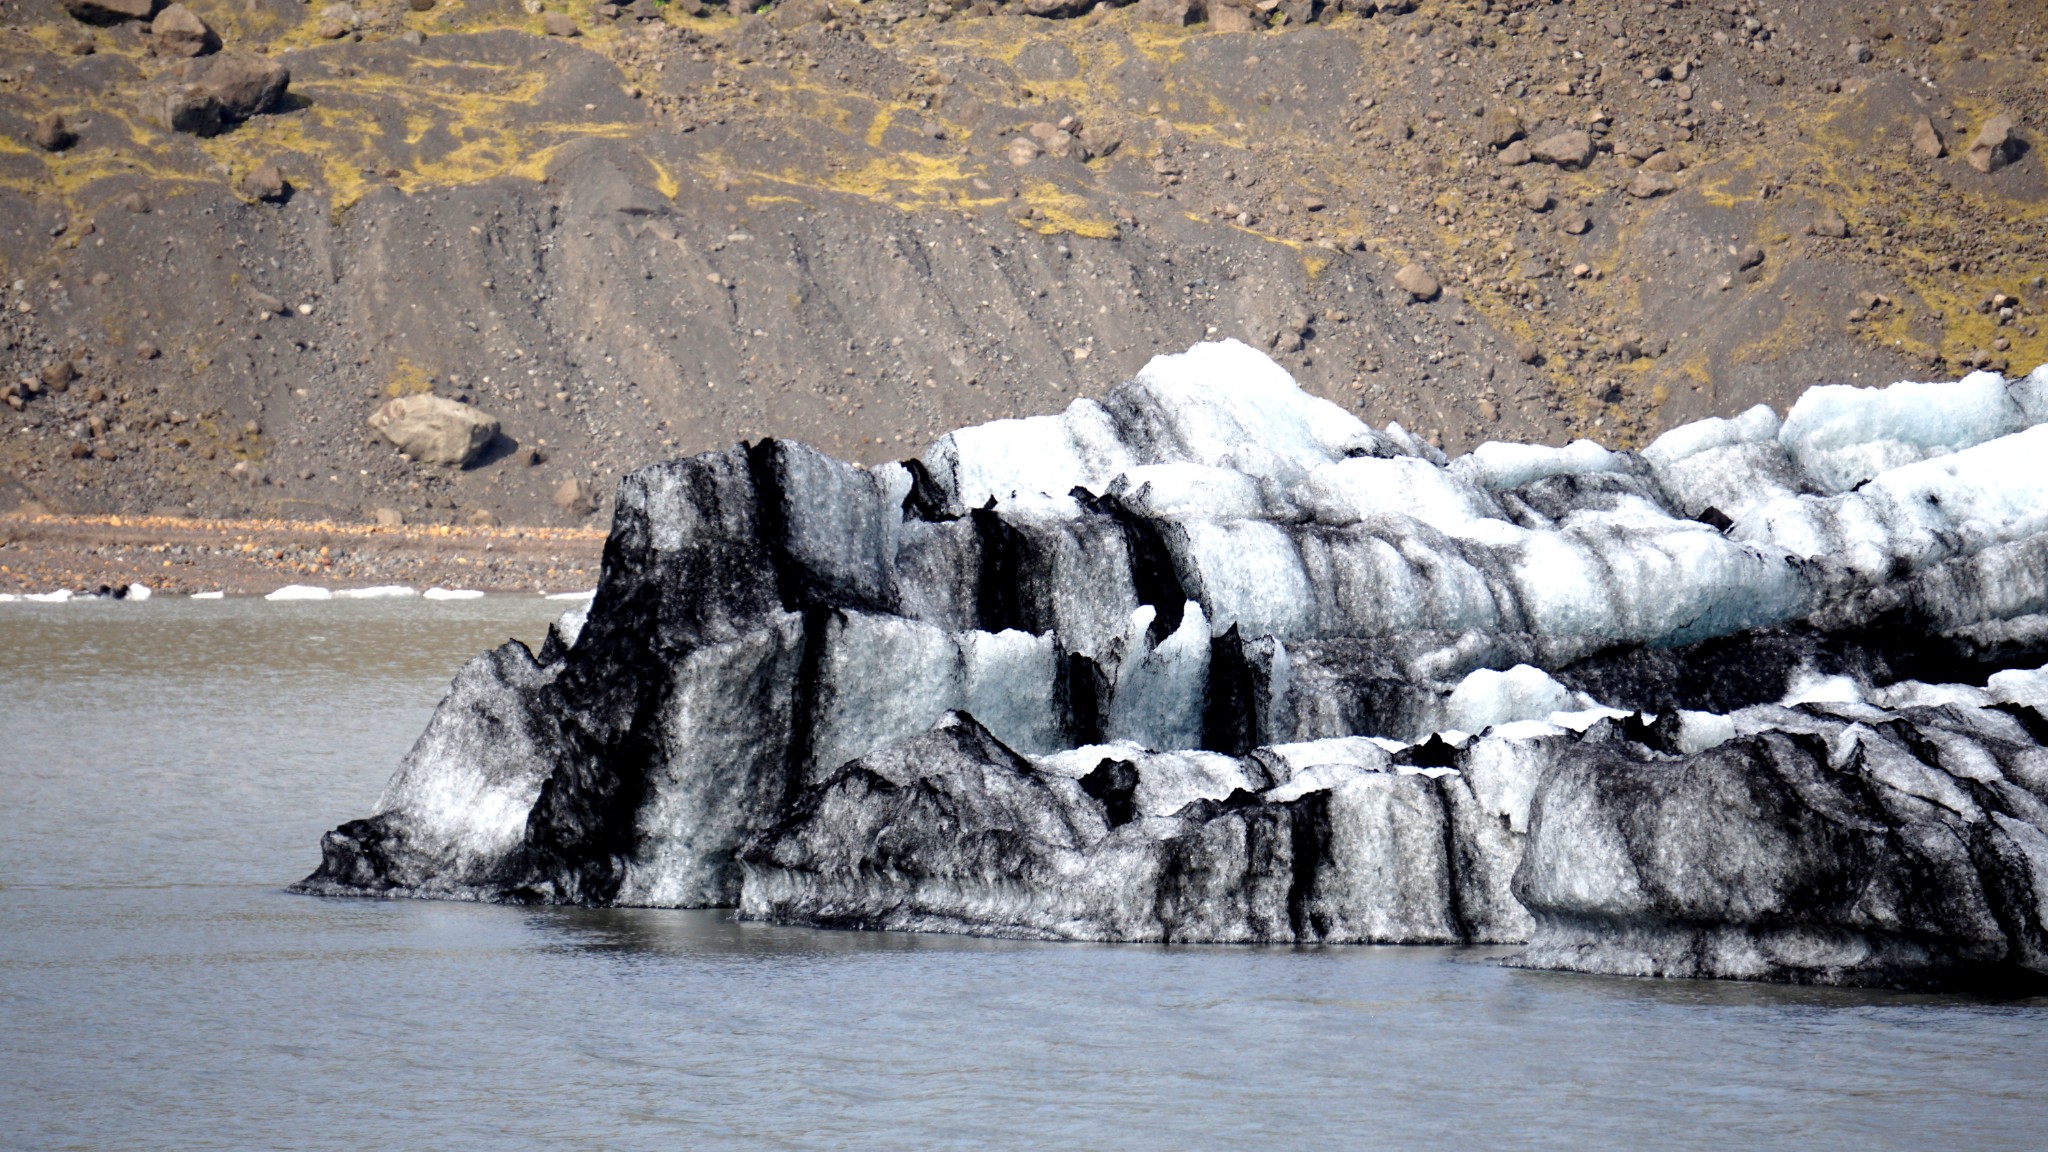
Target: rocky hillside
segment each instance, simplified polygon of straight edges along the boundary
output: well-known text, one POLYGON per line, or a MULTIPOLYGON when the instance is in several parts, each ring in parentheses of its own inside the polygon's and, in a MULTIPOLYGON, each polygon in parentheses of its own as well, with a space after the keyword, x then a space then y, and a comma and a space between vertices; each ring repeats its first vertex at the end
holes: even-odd
POLYGON ((1790 398, 1817 381, 1877 382, 2047 361, 2048 190, 2038 132, 2048 121, 2048 32, 2032 2, 1894 6, 1793 0, 1472 0, 1104 4, 795 0, 745 13, 660 1, 394 0, 312 6, 291 0, 16 0, 0 18, 0 508, 236 515, 571 524, 601 510, 616 475, 647 460, 774 434, 871 462, 900 457, 954 425, 1059 408, 1209 334, 1268 347, 1312 392, 1459 449, 1488 438, 1642 440, 1672 423, 1790 398), (367 422, 387 400, 429 392, 482 409, 498 429, 461 468, 406 451, 367 422))

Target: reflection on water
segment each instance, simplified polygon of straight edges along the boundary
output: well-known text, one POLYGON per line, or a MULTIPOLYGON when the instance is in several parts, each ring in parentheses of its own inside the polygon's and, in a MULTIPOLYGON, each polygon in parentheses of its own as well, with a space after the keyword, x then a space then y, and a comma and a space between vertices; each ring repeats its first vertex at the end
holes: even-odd
POLYGON ((1615 980, 1503 970, 1486 950, 1093 946, 799 930, 736 922, 728 912, 552 909, 290 897, 280 890, 313 865, 320 831, 366 812, 461 659, 512 634, 533 642, 561 605, 498 598, 466 603, 6 605, 0 619, 0 1147, 357 1148, 1036 1147, 1397 1147, 1509 1143, 1551 1147, 2037 1147, 2048 1112, 2048 1005, 1727 984, 1615 980))

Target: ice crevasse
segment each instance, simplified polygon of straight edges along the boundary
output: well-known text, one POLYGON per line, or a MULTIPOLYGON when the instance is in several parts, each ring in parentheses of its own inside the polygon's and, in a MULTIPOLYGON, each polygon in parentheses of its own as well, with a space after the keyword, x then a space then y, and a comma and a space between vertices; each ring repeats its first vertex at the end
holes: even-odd
POLYGON ((512 642, 467 664, 371 815, 329 832, 305 892, 676 907, 725 906, 777 922, 1087 940, 1527 944, 1513 963, 1600 972, 1853 983, 2026 983, 2048 968, 2048 575, 2048 375, 1810 390, 1782 418, 1767 408, 1675 428, 1641 451, 1490 443, 1454 460, 1395 425, 1377 429, 1310 394, 1256 350, 1230 340, 1155 359, 1134 378, 1056 414, 957 429, 915 459, 866 469, 778 439, 653 465, 622 479, 596 597, 555 625, 538 654, 512 642))

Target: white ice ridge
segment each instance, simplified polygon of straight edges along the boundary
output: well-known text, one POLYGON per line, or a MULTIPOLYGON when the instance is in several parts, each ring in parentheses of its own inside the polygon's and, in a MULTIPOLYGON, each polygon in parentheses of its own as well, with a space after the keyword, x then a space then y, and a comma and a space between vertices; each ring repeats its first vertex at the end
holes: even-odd
POLYGON ((189 599, 198 600, 220 600, 225 598, 225 592, 220 590, 193 593, 189 599))
MULTIPOLYGON (((855 763, 906 789, 916 767, 873 759, 932 732, 983 733, 1010 757, 1145 818, 1287 786, 1271 803, 1303 803, 1332 790, 1408 804, 1422 780, 1466 780, 1506 744, 1596 750, 1612 737, 1669 755, 1700 755, 1760 731, 1727 719, 1745 714, 1795 733, 1814 710, 2015 706, 2042 693, 2033 673, 2048 651, 2048 374, 1810 391, 1783 416, 1765 407, 1672 429, 1643 450, 1487 443, 1454 460, 1394 424, 1378 429, 1304 390, 1258 351, 1231 340, 1157 358, 1131 379, 1057 413, 950 432, 917 459, 867 469, 774 439, 651 466, 623 479, 599 590, 558 620, 537 652, 512 644, 469 666, 366 829, 332 834, 318 890, 392 890, 593 903, 730 904, 739 899, 741 846, 784 821, 855 763)), ((843 786, 865 806, 882 786, 865 776, 843 786)))

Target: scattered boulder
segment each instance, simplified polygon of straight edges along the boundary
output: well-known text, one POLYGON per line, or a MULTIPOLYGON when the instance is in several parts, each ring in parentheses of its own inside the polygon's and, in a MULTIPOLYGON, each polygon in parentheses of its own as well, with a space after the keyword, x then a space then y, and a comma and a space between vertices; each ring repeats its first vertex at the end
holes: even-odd
POLYGON ((71 383, 78 379, 80 374, 72 361, 66 359, 53 361, 45 365, 40 374, 40 379, 44 388, 53 393, 62 393, 68 390, 71 383))
POLYGON ((1583 168, 1590 164, 1595 153, 1594 143, 1589 133, 1578 129, 1555 134, 1534 143, 1530 150, 1533 159, 1568 169, 1583 168))
POLYGON ((86 23, 106 26, 134 20, 148 20, 154 13, 156 0, 65 0, 65 9, 74 19, 86 23))
POLYGON ((417 462, 460 468, 474 461, 500 431, 497 419, 466 403, 428 394, 400 397, 384 403, 369 418, 369 425, 417 462))
POLYGON ((1531 148, 1524 141, 1515 141, 1501 150, 1498 156, 1499 161, 1505 166, 1519 166, 1529 164, 1534 158, 1531 148))
POLYGON ((378 507, 373 510, 372 515, 373 522, 379 527, 400 527, 406 522, 403 514, 399 509, 388 507, 378 507))
POLYGON ((1642 169, 1658 173, 1674 174, 1684 170, 1684 163, 1676 154, 1669 151, 1658 151, 1643 162, 1642 169))
POLYGON ((1006 149, 1006 155, 1010 163, 1016 167, 1022 167, 1029 164, 1042 154, 1043 149, 1038 142, 1028 136, 1020 136, 1013 139, 1006 149))
POLYGON ((541 19, 542 29, 547 36, 562 38, 572 38, 580 35, 580 29, 572 18, 563 13, 550 11, 543 14, 541 19))
POLYGON ((1427 301, 1435 299, 1440 293, 1441 287, 1438 279, 1418 264, 1410 263, 1397 271, 1393 282, 1414 301, 1427 301))
POLYGON ((151 50, 158 56, 195 57, 217 52, 221 47, 221 39, 199 16, 180 3, 170 3, 157 14, 151 26, 151 50))
POLYGON ((1982 173, 1991 173, 2001 168, 2011 159, 2014 123, 2008 115, 2000 114, 1987 121, 1969 148, 1967 159, 1971 167, 1982 173))
POLYGON ((584 515, 594 511, 596 503, 587 486, 579 479, 572 477, 563 481, 554 491, 552 501, 557 507, 575 514, 584 515))
POLYGON ((1847 238, 1849 232, 1849 227, 1845 219, 1837 212, 1831 208, 1824 208, 1813 220, 1810 227, 1813 234, 1821 237, 1835 239, 1847 238))
POLYGON ((1922 116, 1915 121, 1912 132, 1912 146, 1915 152, 1926 159, 1938 159, 1946 155, 1946 142, 1928 117, 1922 116))
POLYGON ((242 179, 242 189, 244 194, 258 201, 280 203, 289 197, 291 187, 275 163, 265 163, 251 170, 242 179))
POLYGON ((222 54, 197 74, 196 80, 150 91, 148 111, 162 124, 172 130, 202 136, 215 135, 237 122, 270 110, 282 98, 289 84, 289 69, 271 60, 239 54, 222 54))
POLYGON ((76 134, 69 129, 61 115, 52 112, 37 120, 31 131, 30 141, 44 151, 55 152, 67 149, 77 142, 76 134))
POLYGON ((1210 31, 1220 33, 1248 33, 1262 26, 1263 22, 1248 8, 1233 4, 1216 2, 1207 5, 1206 16, 1210 31))
POLYGON ((241 54, 223 54, 204 71, 198 83, 220 103, 223 117, 230 121, 239 121, 271 110, 285 94, 290 78, 288 69, 272 60, 241 54))
POLYGON ((1517 115, 1505 106, 1494 105, 1487 108, 1482 116, 1479 133, 1480 141, 1489 147, 1501 149, 1522 138, 1525 129, 1517 115))
POLYGON ((1742 249, 1739 253, 1737 259, 1739 271, 1747 271, 1763 264, 1766 258, 1765 252, 1759 245, 1751 244, 1742 249))
POLYGON ((1591 219, 1587 214, 1581 211, 1575 211, 1564 215, 1560 221, 1560 229, 1567 234, 1576 236, 1585 234, 1591 227, 1591 219))
POLYGON ((1677 185, 1673 177, 1668 174, 1643 168, 1639 170, 1627 188, 1628 194, 1640 199, 1649 199, 1668 194, 1676 189, 1677 185))
POLYGON ((1516 342, 1514 348, 1514 357, 1523 364, 1535 365, 1541 358, 1541 352, 1539 346, 1532 340, 1523 339, 1516 342))
POLYGON ((1195 23, 1201 14, 1201 7, 1190 0, 1141 0, 1136 6, 1139 19, 1178 27, 1195 23))
POLYGON ((1554 197, 1550 187, 1543 185, 1533 185, 1523 191, 1522 202, 1526 208, 1533 212, 1546 212, 1554 206, 1554 197))

